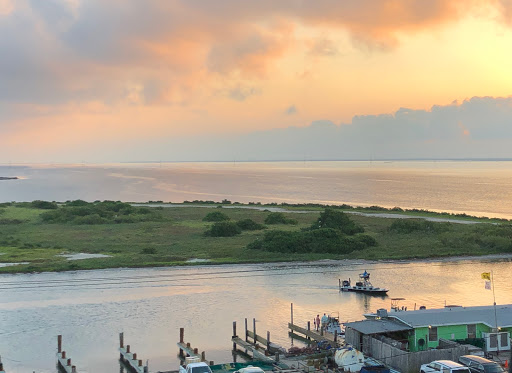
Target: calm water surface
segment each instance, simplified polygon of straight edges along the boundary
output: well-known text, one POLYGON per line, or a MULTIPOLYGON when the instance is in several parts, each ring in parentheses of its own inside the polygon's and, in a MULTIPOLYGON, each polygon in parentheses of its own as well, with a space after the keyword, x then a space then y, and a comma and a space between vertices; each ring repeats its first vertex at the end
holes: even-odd
POLYGON ((377 205, 388 207, 414 208, 462 213, 480 216, 512 218, 512 162, 451 162, 447 161, 385 162, 353 162, 284 162, 240 163, 183 163, 137 164, 0 166, 0 176, 19 176, 20 180, 0 181, 0 202, 11 201, 31 201, 36 199, 62 201, 80 198, 91 201, 104 199, 140 202, 151 200, 160 200, 168 202, 181 202, 185 200, 212 200, 219 201, 226 198, 232 201, 286 202, 295 203, 315 202, 330 204, 347 204, 364 206, 377 205))
POLYGON ((339 312, 343 321, 361 319, 363 313, 383 307, 390 308, 390 297, 404 297, 403 305, 411 309, 415 306, 442 307, 447 303, 468 306, 493 304, 492 292, 485 289, 479 273, 492 270, 495 278, 496 300, 498 304, 512 303, 512 262, 507 260, 493 261, 479 259, 461 261, 399 262, 380 263, 353 261, 269 265, 204 266, 188 268, 122 269, 57 273, 10 275, 0 275, 0 353, 8 373, 55 372, 56 335, 63 334, 65 349, 81 372, 111 373, 120 371, 117 359, 118 332, 124 331, 126 340, 142 359, 149 359, 151 371, 175 369, 178 363, 176 357, 180 326, 185 328, 186 341, 206 352, 209 360, 224 362, 231 360, 230 339, 233 321, 238 321, 239 329, 243 327, 245 318, 256 318, 258 332, 270 330, 272 340, 290 348, 286 327, 290 317, 290 303, 294 302, 294 321, 303 326, 318 313, 339 312), (374 297, 350 293, 340 293, 337 288, 339 278, 356 278, 365 268, 371 272, 374 284, 390 288, 389 297, 374 297))

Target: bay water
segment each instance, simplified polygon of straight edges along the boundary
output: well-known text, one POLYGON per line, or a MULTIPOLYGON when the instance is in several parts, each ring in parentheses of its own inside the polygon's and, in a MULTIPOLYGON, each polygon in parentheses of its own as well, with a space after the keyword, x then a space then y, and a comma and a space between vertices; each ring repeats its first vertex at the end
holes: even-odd
POLYGON ((423 209, 492 217, 512 218, 512 161, 411 161, 381 162, 333 161, 329 162, 285 162, 181 163, 110 164, 5 165, 0 166, 0 176, 18 176, 19 180, 0 180, 0 202, 43 200, 63 201, 76 199, 93 200, 119 200, 129 202, 145 202, 150 201, 179 202, 195 200, 254 202, 346 204, 358 206, 379 206, 423 209))

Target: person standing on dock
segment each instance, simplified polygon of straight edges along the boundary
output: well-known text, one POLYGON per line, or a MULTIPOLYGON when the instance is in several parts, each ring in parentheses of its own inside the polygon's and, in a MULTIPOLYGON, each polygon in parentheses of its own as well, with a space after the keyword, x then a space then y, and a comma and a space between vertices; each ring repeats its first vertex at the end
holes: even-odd
POLYGON ((316 331, 318 331, 320 327, 320 318, 318 313, 315 320, 314 320, 316 331))
POLYGON ((327 317, 325 313, 324 313, 321 320, 322 326, 324 330, 326 330, 328 322, 328 315, 327 317))

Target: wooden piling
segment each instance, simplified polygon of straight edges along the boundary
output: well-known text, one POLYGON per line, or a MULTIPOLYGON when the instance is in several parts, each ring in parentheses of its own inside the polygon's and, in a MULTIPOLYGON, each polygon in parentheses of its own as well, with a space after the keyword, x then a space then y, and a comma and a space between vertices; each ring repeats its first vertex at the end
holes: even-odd
POLYGON ((199 358, 203 361, 205 361, 205 356, 203 359, 203 356, 199 354, 199 352, 198 348, 192 348, 190 343, 189 342, 185 343, 184 340, 184 328, 180 328, 180 342, 176 343, 179 348, 179 356, 180 360, 184 361, 186 356, 193 356, 199 358))
MULTIPOLYGON (((237 338, 236 327, 236 321, 234 321, 233 324, 233 338, 237 338)), ((237 343, 233 342, 233 351, 237 350, 236 349, 236 344, 237 343)))
POLYGON ((61 353, 62 351, 62 335, 58 335, 58 353, 61 353))
POLYGON ((129 371, 137 373, 143 373, 147 372, 147 364, 145 368, 142 365, 142 360, 137 359, 137 353, 130 353, 130 345, 123 346, 124 344, 124 334, 120 332, 120 345, 119 349, 120 353, 120 360, 126 367, 129 371))
POLYGON ((201 354, 201 360, 202 362, 206 362, 205 351, 202 351, 201 354))
POLYGON ((248 320, 249 319, 245 318, 245 341, 248 342, 248 320))
POLYGON ((257 319, 253 318, 253 326, 254 340, 254 344, 258 343, 257 342, 257 339, 256 334, 257 336, 256 329, 256 320, 257 319))
POLYGON ((294 324, 293 319, 293 303, 291 303, 291 322, 292 326, 294 324))
POLYGON ((334 342, 337 342, 338 333, 337 328, 334 332, 334 342))
POLYGON ((267 331, 267 343, 266 347, 267 351, 270 351, 270 331, 267 331))
POLYGON ((64 351, 63 350, 61 355, 62 359, 66 359, 66 352, 64 351))

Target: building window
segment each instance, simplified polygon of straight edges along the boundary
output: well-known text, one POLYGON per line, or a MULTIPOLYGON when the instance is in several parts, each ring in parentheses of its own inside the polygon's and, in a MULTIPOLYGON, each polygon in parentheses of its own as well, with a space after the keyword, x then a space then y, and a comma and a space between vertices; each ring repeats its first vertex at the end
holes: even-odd
POLYGON ((434 326, 430 327, 429 328, 429 341, 437 341, 438 339, 437 331, 437 327, 432 327, 434 326))
POLYGON ((467 326, 467 338, 476 338, 476 324, 470 324, 468 325, 467 326))
POLYGON ((493 333, 489 335, 489 347, 492 348, 497 348, 498 339, 497 338, 497 334, 495 333, 493 333))
POLYGON ((507 333, 502 333, 500 334, 501 342, 501 347, 508 347, 508 338, 509 334, 507 333))

